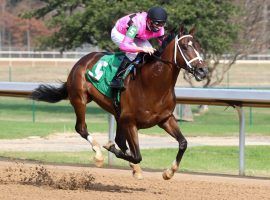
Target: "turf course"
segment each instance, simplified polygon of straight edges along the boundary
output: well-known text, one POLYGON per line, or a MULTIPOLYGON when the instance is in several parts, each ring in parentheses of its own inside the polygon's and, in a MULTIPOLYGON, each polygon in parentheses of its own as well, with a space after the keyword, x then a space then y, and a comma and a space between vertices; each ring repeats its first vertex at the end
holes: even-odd
MULTIPOLYGON (((46 136, 53 133, 75 132, 74 128, 75 124, 75 115, 72 107, 67 100, 56 104, 51 104, 40 102, 35 102, 33 105, 33 101, 20 98, 0 97, 0 139, 7 139, 24 138, 30 136, 46 136), (33 117, 35 121, 33 124, 33 117)), ((185 136, 238 136, 239 124, 237 112, 231 107, 226 108, 221 106, 210 106, 209 112, 199 116, 194 115, 194 122, 179 122, 179 125, 182 131, 185 136)), ((270 135, 270 116, 270 109, 262 108, 245 108, 246 118, 246 135, 270 135)), ((87 114, 86 118, 89 132, 93 132, 108 133, 108 114, 100 108, 94 103, 89 103, 87 110, 87 114)), ((158 127, 154 127, 150 129, 139 130, 140 133, 147 134, 166 134, 163 130, 158 127)), ((197 107, 193 105, 193 113, 197 113, 197 107)))

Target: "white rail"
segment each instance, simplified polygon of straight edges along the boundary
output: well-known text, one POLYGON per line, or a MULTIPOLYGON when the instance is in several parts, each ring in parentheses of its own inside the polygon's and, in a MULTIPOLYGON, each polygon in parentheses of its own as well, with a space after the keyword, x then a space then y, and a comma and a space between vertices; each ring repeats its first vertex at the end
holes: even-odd
MULTIPOLYGON (((79 58, 86 54, 90 52, 96 51, 100 51, 101 50, 97 47, 89 47, 89 49, 86 49, 85 47, 84 51, 70 51, 62 52, 62 53, 58 51, 0 51, 0 57, 3 58, 79 58)), ((250 54, 240 59, 242 60, 270 60, 270 53, 266 54, 250 54)), ((230 56, 225 54, 223 57, 224 60, 230 56)))
POLYGON ((89 48, 89 51, 74 51, 62 52, 62 53, 58 51, 0 51, 0 57, 3 58, 79 58, 85 55, 90 52, 96 51, 100 51, 99 50, 98 48, 89 48))

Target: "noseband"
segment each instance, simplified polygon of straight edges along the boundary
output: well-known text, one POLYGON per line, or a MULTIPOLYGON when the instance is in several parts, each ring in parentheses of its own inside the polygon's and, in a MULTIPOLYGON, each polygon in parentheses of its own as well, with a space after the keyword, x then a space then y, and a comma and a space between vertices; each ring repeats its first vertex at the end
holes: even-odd
POLYGON ((180 41, 184 38, 191 37, 189 38, 193 38, 193 36, 191 35, 186 35, 182 36, 179 38, 178 39, 178 35, 176 35, 175 40, 174 57, 174 61, 177 67, 180 68, 178 65, 177 60, 176 62, 177 52, 177 47, 179 51, 185 62, 187 67, 188 67, 187 70, 192 73, 193 73, 195 69, 193 68, 195 67, 192 67, 191 63, 197 60, 199 60, 201 63, 203 60, 201 56, 200 56, 198 52, 193 46, 191 41, 187 44, 192 47, 194 51, 197 56, 197 57, 194 58, 188 61, 188 60, 182 50, 179 44, 179 40, 180 41))

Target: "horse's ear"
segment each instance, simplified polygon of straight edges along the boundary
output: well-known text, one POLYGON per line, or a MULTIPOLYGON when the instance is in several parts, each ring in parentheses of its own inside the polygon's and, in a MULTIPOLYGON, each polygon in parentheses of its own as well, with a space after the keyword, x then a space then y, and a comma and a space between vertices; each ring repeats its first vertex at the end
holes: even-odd
POLYGON ((190 30, 189 33, 190 35, 194 36, 196 31, 196 29, 194 25, 190 30))
POLYGON ((183 24, 180 24, 179 33, 179 35, 184 35, 185 31, 185 28, 183 24))

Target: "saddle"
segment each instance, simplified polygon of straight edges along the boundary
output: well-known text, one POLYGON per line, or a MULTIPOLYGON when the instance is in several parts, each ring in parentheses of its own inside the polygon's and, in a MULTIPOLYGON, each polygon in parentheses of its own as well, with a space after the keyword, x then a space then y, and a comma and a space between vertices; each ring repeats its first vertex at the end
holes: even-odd
MULTIPOLYGON (((107 53, 103 56, 100 59, 92 68, 87 70, 85 75, 87 80, 92 83, 93 86, 103 94, 113 100, 113 104, 116 111, 118 117, 119 117, 121 112, 120 105, 120 96, 122 91, 113 89, 110 86, 110 84, 117 71, 118 68, 121 63, 122 59, 124 58, 125 54, 121 52, 112 54, 111 53, 107 53)), ((137 64, 131 62, 127 68, 123 76, 123 80, 124 79, 131 73, 132 78, 134 81, 136 74, 136 68, 137 64)))

